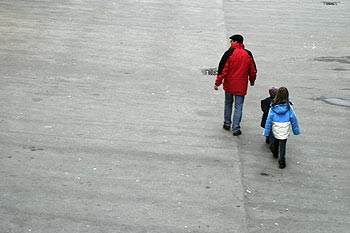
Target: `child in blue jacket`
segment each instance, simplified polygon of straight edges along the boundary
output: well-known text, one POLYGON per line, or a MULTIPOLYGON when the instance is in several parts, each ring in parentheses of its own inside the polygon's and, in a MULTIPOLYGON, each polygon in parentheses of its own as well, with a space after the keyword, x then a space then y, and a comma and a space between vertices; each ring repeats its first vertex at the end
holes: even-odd
POLYGON ((299 135, 300 132, 296 116, 292 106, 289 100, 289 93, 287 87, 280 87, 277 92, 276 96, 271 105, 266 122, 264 132, 263 134, 266 138, 268 135, 269 137, 271 130, 275 138, 273 145, 272 151, 275 158, 277 158, 279 153, 279 161, 278 159, 279 167, 282 169, 286 167, 285 155, 286 149, 286 144, 291 128, 295 135, 299 135))

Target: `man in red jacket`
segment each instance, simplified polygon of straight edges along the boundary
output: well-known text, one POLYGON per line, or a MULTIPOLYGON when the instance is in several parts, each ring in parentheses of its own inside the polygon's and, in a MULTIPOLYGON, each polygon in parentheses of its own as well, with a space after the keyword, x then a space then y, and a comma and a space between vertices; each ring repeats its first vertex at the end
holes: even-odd
POLYGON ((248 50, 246 50, 243 41, 243 37, 237 34, 230 37, 231 47, 225 52, 220 61, 218 69, 218 74, 215 83, 214 88, 216 91, 223 82, 223 88, 225 92, 225 99, 224 122, 223 129, 229 130, 232 122, 233 122, 232 127, 233 135, 237 136, 242 134, 240 125, 245 95, 246 95, 249 81, 251 86, 254 86, 257 71, 254 59, 252 53, 248 50), (231 122, 233 103, 235 103, 233 118, 231 122))

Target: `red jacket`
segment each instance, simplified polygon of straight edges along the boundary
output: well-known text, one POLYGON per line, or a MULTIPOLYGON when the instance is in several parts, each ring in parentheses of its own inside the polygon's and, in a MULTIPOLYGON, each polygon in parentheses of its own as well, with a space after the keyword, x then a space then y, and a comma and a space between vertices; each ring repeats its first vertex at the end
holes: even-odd
POLYGON ((244 44, 233 43, 230 48, 223 56, 220 62, 219 66, 218 73, 215 84, 216 86, 220 86, 223 81, 223 89, 228 93, 236 95, 245 96, 247 92, 248 84, 248 77, 251 84, 253 85, 255 81, 257 71, 254 59, 252 53, 244 48, 244 44))

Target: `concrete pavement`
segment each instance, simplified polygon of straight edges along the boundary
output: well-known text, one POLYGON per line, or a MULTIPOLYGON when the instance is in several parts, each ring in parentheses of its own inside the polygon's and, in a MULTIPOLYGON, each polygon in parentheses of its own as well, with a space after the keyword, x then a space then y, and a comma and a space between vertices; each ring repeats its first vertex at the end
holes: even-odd
POLYGON ((321 1, 224 1, 225 21, 228 32, 239 32, 246 35, 246 46, 254 52, 258 67, 259 76, 255 87, 250 89, 246 101, 245 116, 243 124, 246 133, 236 142, 242 165, 241 167, 244 187, 252 192, 245 195, 245 204, 249 232, 349 232, 350 227, 349 146, 350 132, 349 128, 350 118, 349 108, 325 103, 322 99, 333 98, 350 101, 350 59, 349 61, 350 45, 348 38, 350 33, 349 3, 343 0, 335 5, 328 5, 321 1), (259 100, 268 95, 267 88, 272 85, 288 87, 298 118, 302 133, 299 137, 291 136, 287 143, 287 169, 280 170, 260 135, 262 131, 259 127, 259 100))
POLYGON ((63 3, 36 1, 0 1, 0 64, 1 68, 0 87, 0 163, 0 232, 296 232, 347 232, 350 226, 349 187, 349 108, 324 103, 323 98, 350 99, 349 86, 349 5, 345 2, 332 5, 310 1, 187 1, 173 2, 145 1, 72 1, 63 3), (249 89, 244 110, 243 135, 235 137, 222 129, 223 93, 212 91, 214 76, 202 75, 202 69, 215 67, 227 46, 227 36, 236 32, 244 34, 247 48, 253 52, 258 66, 258 79, 255 87, 249 89), (287 169, 280 170, 270 154, 261 135, 259 101, 266 96, 269 85, 288 86, 299 119, 302 135, 290 138, 287 144, 287 169))
POLYGON ((243 195, 237 152, 232 146, 232 137, 221 133, 221 94, 212 91, 212 77, 202 76, 201 69, 216 63, 225 46, 222 3, 207 1, 203 7, 200 1, 163 3, 154 1, 91 1, 87 2, 73 1, 65 3, 44 2, 2 1, 1 6, 1 137, 1 232, 244 232, 246 228, 243 195))

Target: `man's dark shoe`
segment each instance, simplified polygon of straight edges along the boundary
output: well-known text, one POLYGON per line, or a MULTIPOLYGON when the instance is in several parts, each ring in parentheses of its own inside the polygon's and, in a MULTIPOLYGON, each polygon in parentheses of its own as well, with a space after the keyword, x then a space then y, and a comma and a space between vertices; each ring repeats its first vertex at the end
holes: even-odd
POLYGON ((286 163, 285 160, 279 160, 278 163, 279 163, 279 167, 280 169, 284 169, 286 167, 286 163))
POLYGON ((230 125, 228 124, 224 124, 223 127, 223 129, 228 130, 230 129, 230 125))
POLYGON ((238 131, 234 131, 233 134, 233 136, 238 136, 242 134, 242 133, 239 129, 238 131))

